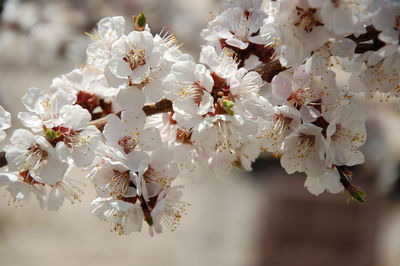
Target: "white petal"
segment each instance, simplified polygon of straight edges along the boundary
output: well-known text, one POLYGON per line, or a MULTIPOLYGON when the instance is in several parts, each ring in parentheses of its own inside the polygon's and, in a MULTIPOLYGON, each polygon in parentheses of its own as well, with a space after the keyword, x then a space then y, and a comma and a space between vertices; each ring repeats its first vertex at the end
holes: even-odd
POLYGON ((145 94, 141 90, 134 88, 127 88, 125 89, 121 89, 117 96, 117 101, 120 106, 126 110, 136 112, 140 109, 142 109, 145 103, 145 94))

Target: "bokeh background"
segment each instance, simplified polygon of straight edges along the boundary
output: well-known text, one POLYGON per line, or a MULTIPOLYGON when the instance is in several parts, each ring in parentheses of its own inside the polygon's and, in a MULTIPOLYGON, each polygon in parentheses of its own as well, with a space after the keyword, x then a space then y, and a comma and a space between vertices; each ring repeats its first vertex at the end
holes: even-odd
MULTIPOLYGON (((354 183, 367 192, 367 203, 362 205, 352 201, 347 204, 347 194, 314 196, 308 193, 304 187, 305 175, 286 175, 277 160, 265 154, 256 162, 252 173, 233 172, 230 177, 195 184, 182 180, 187 187, 184 200, 193 205, 187 209, 188 214, 175 232, 166 232, 152 238, 145 231, 127 236, 119 236, 109 231, 108 225, 91 214, 90 203, 96 192, 88 183, 81 203, 73 205, 66 204, 59 212, 41 211, 34 200, 20 208, 9 207, 7 192, 0 188, 0 223, 0 266, 95 265, 223 265, 342 266, 400 266, 400 186, 398 180, 398 164, 400 157, 400 118, 399 105, 395 103, 381 104, 378 99, 367 104, 370 117, 368 124, 368 141, 364 148, 366 164, 355 169, 354 183)), ((112 0, 29 0, 0 0, 0 102, 13 116, 13 129, 22 127, 15 115, 24 108, 20 100, 28 87, 47 88, 54 77, 66 73, 85 62, 85 49, 90 39, 83 33, 96 27, 96 22, 106 16, 123 15, 129 22, 132 16, 144 11, 153 33, 157 33, 164 28, 174 33, 183 44, 183 49, 197 58, 203 42, 199 34, 212 14, 220 11, 221 1, 213 0, 112 0)), ((83 174, 77 169, 70 174, 79 179, 83 174)))

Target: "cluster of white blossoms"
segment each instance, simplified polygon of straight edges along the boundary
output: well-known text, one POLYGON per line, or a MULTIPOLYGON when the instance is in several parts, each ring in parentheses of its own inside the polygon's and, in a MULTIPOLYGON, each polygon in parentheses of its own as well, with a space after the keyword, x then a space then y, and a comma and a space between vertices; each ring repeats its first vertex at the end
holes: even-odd
MULTIPOLYGON (((383 99, 398 98, 400 93, 400 5, 395 1, 367 0, 338 1, 292 0, 271 1, 251 0, 226 2, 224 11, 210 21, 201 34, 205 41, 198 62, 190 55, 182 52, 174 34, 164 33, 152 34, 143 13, 134 17, 134 31, 125 32, 126 23, 123 17, 103 17, 94 33, 87 33, 92 40, 87 49, 87 61, 85 65, 55 79, 48 90, 30 88, 22 100, 27 110, 17 116, 28 129, 17 129, 3 148, 0 179, 10 192, 12 201, 20 204, 33 192, 43 208, 58 210, 65 198, 75 202, 82 191, 67 175, 73 166, 84 169, 98 196, 92 201, 93 213, 110 224, 110 229, 122 235, 141 230, 144 222, 148 225, 150 235, 161 233, 164 228, 175 230, 188 204, 182 200, 183 186, 178 185, 180 178, 202 179, 228 175, 232 168, 251 170, 251 165, 264 150, 278 157, 287 173, 302 172, 307 175, 305 187, 316 196, 326 190, 334 194, 344 190, 361 203, 365 194, 351 184, 351 171, 347 168, 364 162, 364 156, 359 149, 366 140, 366 113, 362 106, 364 101, 378 94, 383 99), (340 76, 349 77, 347 82, 337 82, 340 76)), ((3 130, 10 126, 9 114, 0 108, 0 140, 4 138, 3 130)))

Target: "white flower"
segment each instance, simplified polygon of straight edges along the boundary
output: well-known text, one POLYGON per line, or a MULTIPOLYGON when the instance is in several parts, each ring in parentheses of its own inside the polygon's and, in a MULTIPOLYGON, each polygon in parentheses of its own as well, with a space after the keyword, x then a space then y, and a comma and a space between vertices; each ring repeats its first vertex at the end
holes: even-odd
POLYGON ((350 80, 350 86, 352 90, 359 91, 360 87, 365 90, 367 96, 372 98, 377 93, 384 93, 386 100, 392 97, 399 98, 400 94, 400 45, 392 45, 387 45, 375 52, 367 52, 359 57, 356 61, 365 62, 361 64, 359 71, 354 71, 350 80))
POLYGON ((101 219, 107 221, 110 225, 110 230, 116 232, 120 235, 127 235, 133 232, 140 232, 141 230, 144 217, 143 212, 141 206, 137 203, 135 204, 111 198, 103 198, 99 197, 92 201, 92 206, 95 207, 92 212, 101 219))
POLYGON ((201 156, 197 160, 203 160, 204 154, 208 161, 208 168, 217 176, 223 176, 227 174, 233 166, 237 166, 241 168, 245 167, 249 170, 247 159, 251 161, 255 159, 252 154, 258 154, 260 149, 259 144, 255 136, 257 132, 257 125, 255 121, 248 120, 244 120, 239 116, 221 115, 217 115, 203 120, 197 128, 193 129, 190 139, 192 144, 199 149, 200 154, 201 156), (250 150, 244 147, 245 146, 256 141, 256 145, 249 145, 250 150), (241 159, 245 160, 242 165, 241 159))
POLYGON ((300 124, 300 115, 299 111, 292 107, 285 105, 281 106, 274 106, 273 113, 270 118, 264 121, 261 121, 260 130, 258 133, 258 138, 260 139, 261 147, 264 151, 270 152, 277 157, 281 156, 282 152, 282 145, 286 137, 297 128, 300 124))
POLYGON ((189 128, 193 127, 203 120, 203 116, 214 109, 214 100, 210 93, 214 83, 209 70, 203 65, 199 64, 195 64, 194 59, 188 55, 183 55, 178 60, 171 68, 171 74, 168 75, 163 82, 166 97, 173 101, 173 108, 175 112, 174 118, 182 127, 189 128))
MULTIPOLYGON (((63 205, 65 198, 69 200, 72 205, 76 202, 81 202, 80 197, 84 192, 76 185, 73 184, 77 182, 67 178, 62 178, 64 179, 59 180, 56 184, 52 185, 47 198, 47 207, 48 211, 58 211, 61 206, 63 205)), ((81 185, 80 181, 77 185, 81 185)))
POLYGON ((117 102, 124 110, 135 111, 142 108, 145 102, 149 100, 156 102, 163 98, 162 81, 169 73, 171 65, 182 55, 174 35, 167 33, 153 36, 147 32, 132 32, 125 38, 120 40, 113 49, 113 58, 106 70, 105 74, 110 84, 114 86, 120 86, 120 91, 117 97, 117 102))
POLYGON ((331 193, 337 193, 342 192, 344 188, 340 181, 340 176, 337 169, 335 168, 333 169, 329 169, 323 174, 315 176, 312 176, 308 175, 304 185, 311 194, 317 195, 321 194, 325 190, 329 191, 331 193))
POLYGON ((172 186, 165 189, 158 195, 156 204, 154 208, 151 212, 151 216, 153 219, 154 226, 149 228, 150 235, 153 235, 153 227, 156 234, 162 233, 162 224, 172 231, 175 231, 180 222, 181 217, 186 214, 185 208, 189 205, 181 200, 183 194, 180 190, 184 186, 172 186))
MULTIPOLYGON (((147 168, 143 171, 138 172, 144 180, 149 184, 154 183, 160 186, 165 188, 171 186, 172 182, 177 178, 179 174, 179 170, 177 164, 172 161, 174 157, 174 153, 175 153, 173 149, 160 149, 151 153, 149 164, 147 168)), ((154 187, 150 190, 154 190, 158 188, 154 187)), ((149 194, 149 198, 153 197, 149 194)))
POLYGON ((217 43, 221 42, 229 47, 235 48, 243 50, 249 47, 249 43, 265 44, 262 39, 258 36, 261 25, 262 27, 263 20, 268 16, 260 10, 256 9, 251 10, 238 7, 233 7, 227 9, 212 21, 208 23, 208 29, 203 30, 202 35, 205 40, 211 43, 217 43))
MULTIPOLYGON (((156 162, 146 154, 144 159, 139 157, 137 153, 131 153, 125 156, 108 146, 103 145, 98 150, 98 157, 95 166, 87 177, 96 185, 98 195, 102 197, 110 197, 117 198, 124 201, 130 202, 138 200, 143 201, 147 201, 158 194, 163 184, 167 183, 167 177, 162 177, 167 175, 166 169, 162 169, 163 173, 159 174, 155 169, 160 169, 156 162), (150 166, 153 165, 154 169, 150 166)), ((168 181, 172 182, 173 178, 168 181)), ((155 152, 152 156, 156 156, 155 152)))
POLYGON ((287 67, 300 65, 310 55, 312 51, 318 49, 329 39, 330 35, 328 31, 321 21, 318 10, 309 6, 305 0, 297 0, 293 1, 289 0, 280 1, 280 8, 278 13, 276 13, 274 19, 266 20, 261 30, 261 35, 264 36, 266 43, 276 43, 279 54, 279 58, 281 65, 287 67), (279 36, 275 33, 279 31, 279 36))
POLYGON ((103 69, 111 57, 111 51, 113 44, 123 36, 125 31, 125 21, 123 17, 119 16, 113 17, 107 17, 100 20, 98 24, 98 29, 92 34, 88 34, 93 41, 88 47, 87 50, 88 59, 87 60, 89 64, 92 64, 102 69, 103 69))
POLYGON ((74 162, 76 166, 81 167, 85 167, 91 164, 94 159, 95 155, 95 150, 97 146, 101 139, 101 135, 99 131, 96 127, 92 125, 85 127, 75 127, 71 126, 67 123, 62 126, 51 129, 46 132, 46 136, 51 143, 56 146, 57 151, 60 157, 67 161, 70 156, 74 162), (55 136, 53 139, 53 133, 55 136))
POLYGON ((76 69, 69 73, 53 80, 51 87, 54 91, 58 90, 62 90, 70 94, 77 96, 76 104, 81 106, 90 112, 93 120, 106 115, 113 111, 112 101, 116 96, 119 90, 110 86, 107 81, 104 75, 101 71, 90 65, 88 65, 83 68, 76 69))
POLYGON ((381 8, 377 14, 373 18, 373 25, 377 30, 382 31, 379 35, 379 39, 387 43, 394 44, 399 44, 400 36, 400 4, 395 1, 388 1, 387 3, 383 4, 381 8))
POLYGON ((324 92, 312 82, 312 76, 305 71, 305 66, 303 65, 296 69, 292 76, 286 76, 286 73, 280 73, 273 78, 271 82, 273 95, 283 103, 297 108, 302 116, 303 122, 313 122, 320 116, 321 105, 325 105, 324 101, 321 102, 324 92))
POLYGON ((73 105, 76 101, 76 96, 70 94, 63 91, 58 91, 49 95, 41 89, 35 88, 29 88, 26 94, 23 96, 22 101, 24 105, 29 112, 20 112, 18 115, 19 118, 25 126, 31 128, 35 132, 39 132, 43 130, 43 125, 47 128, 52 128, 60 125, 64 122, 62 118, 67 118, 64 115, 61 119, 62 110, 65 106, 69 106, 73 105))
POLYGON ((321 132, 323 129, 310 123, 300 125, 294 132, 287 136, 283 144, 283 153, 281 159, 281 164, 288 174, 291 174, 297 171, 300 172, 304 172, 311 176, 318 176, 324 174, 327 168, 327 165, 322 158, 325 153, 325 140, 321 132))
MULTIPOLYGON (((146 99, 146 86, 153 80, 153 76, 160 72, 159 68, 161 61, 161 50, 159 42, 155 44, 152 34, 146 31, 133 31, 128 36, 124 36, 113 45, 112 52, 112 57, 107 67, 110 72, 109 76, 106 68, 106 76, 110 84, 114 86, 123 85, 117 97, 117 101, 120 106, 126 110, 132 111, 136 111, 140 109, 144 106, 146 99)), ((154 94, 151 89, 148 94, 154 94)), ((160 98, 156 95, 153 95, 153 98, 160 98)))
MULTIPOLYGON (((239 114, 243 117, 247 119, 255 120, 259 117, 265 117, 265 112, 269 110, 271 107, 270 103, 263 96, 259 95, 259 91, 263 84, 262 79, 258 73, 253 71, 248 72, 245 68, 240 68, 231 78, 226 81, 229 86, 229 92, 228 99, 231 98, 230 100, 234 103, 234 106, 229 109, 235 114, 239 114)), ((214 78, 216 76, 214 73, 214 78)))
POLYGON ((78 167, 88 166, 93 160, 95 155, 94 151, 100 139, 100 133, 95 126, 89 126, 91 116, 89 112, 78 105, 73 105, 76 100, 76 96, 60 90, 50 95, 45 93, 39 89, 34 88, 30 88, 27 93, 23 98, 24 103, 29 112, 20 112, 18 115, 24 125, 29 127, 36 132, 42 131, 48 141, 52 146, 57 148, 57 153, 66 161, 70 156, 78 167))
POLYGON ((265 109, 268 109, 270 106, 269 102, 263 97, 258 94, 260 88, 263 84, 262 80, 259 74, 253 71, 249 72, 244 68, 238 69, 238 65, 235 61, 232 54, 224 50, 218 54, 214 48, 210 46, 204 46, 200 56, 200 61, 208 66, 211 70, 211 76, 213 80, 213 84, 211 92, 210 92, 214 99, 214 106, 215 110, 209 110, 218 114, 237 114, 245 118, 255 120, 259 116, 264 116, 265 109))
POLYGON ((121 38, 112 46, 112 57, 109 63, 109 67, 111 71, 116 77, 129 80, 133 84, 140 84, 146 79, 152 70, 160 64, 161 56, 160 46, 154 44, 154 40, 152 34, 146 31, 133 31, 128 35, 121 38))
POLYGON ((89 175, 91 182, 95 184, 97 191, 99 196, 108 197, 123 198, 121 197, 129 198, 133 198, 137 196, 136 188, 133 186, 135 179, 135 175, 130 171, 126 165, 124 165, 124 160, 107 157, 105 158, 99 158, 99 160, 96 164, 96 166, 89 175))
POLYGON ((3 139, 7 136, 6 135, 4 131, 4 130, 10 128, 11 126, 11 117, 10 113, 8 113, 0 104, 0 141, 5 140, 3 139))
POLYGON ((27 172, 23 173, 12 172, 4 173, 0 173, 0 186, 8 186, 6 188, 9 192, 11 197, 9 201, 9 205, 21 206, 28 201, 31 193, 36 196, 42 209, 45 207, 47 199, 46 191, 44 185, 34 180, 27 172))
POLYGON ((323 46, 316 50, 314 50, 313 55, 306 60, 305 67, 306 72, 311 73, 315 76, 321 75, 326 77, 329 72, 328 71, 332 66, 337 65, 341 66, 339 62, 338 57, 342 58, 346 58, 353 59, 356 43, 348 38, 339 38, 332 41, 326 42, 323 46))
POLYGON ((363 163, 364 159, 363 153, 358 150, 365 141, 366 137, 366 130, 365 126, 366 116, 366 112, 354 104, 348 105, 341 106, 334 111, 328 119, 329 125, 326 130, 327 145, 328 145, 326 158, 332 162, 332 164, 340 166, 345 165, 350 166, 363 163))
POLYGON ((144 112, 141 110, 135 113, 124 111, 121 115, 121 120, 115 114, 110 114, 107 118, 108 122, 103 131, 107 144, 119 150, 125 154, 135 153, 137 158, 143 159, 148 156, 142 151, 149 151, 158 149, 162 147, 161 137, 159 131, 155 128, 144 128, 146 116, 144 112))
POLYGON ((29 131, 22 129, 18 129, 13 134, 10 140, 12 144, 4 146, 4 152, 5 150, 9 170, 28 175, 37 182, 52 185, 56 184, 58 181, 64 177, 69 167, 68 163, 66 163, 60 160, 55 150, 45 138, 41 136, 34 135, 29 131))
POLYGON ((203 47, 200 54, 200 62, 205 65, 208 66, 211 71, 217 73, 222 78, 227 78, 231 76, 236 72, 238 68, 238 64, 234 58, 234 53, 229 52, 225 49, 218 52, 214 47, 209 45, 203 47))
POLYGON ((326 27, 328 29, 338 34, 345 35, 343 34, 361 33, 365 32, 364 26, 365 20, 368 14, 367 9, 371 2, 370 0, 340 0, 336 1, 326 0, 308 0, 309 5, 314 8, 318 8, 320 14, 321 20, 326 27))

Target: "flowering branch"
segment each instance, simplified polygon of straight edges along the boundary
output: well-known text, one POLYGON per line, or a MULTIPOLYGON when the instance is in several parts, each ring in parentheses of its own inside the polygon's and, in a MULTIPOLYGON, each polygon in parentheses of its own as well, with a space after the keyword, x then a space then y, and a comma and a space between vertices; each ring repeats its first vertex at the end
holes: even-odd
MULTIPOLYGON (((181 200, 183 186, 174 185, 177 178, 227 175, 235 167, 250 171, 251 165, 264 150, 280 158, 281 164, 288 174, 303 172, 307 174, 305 186, 313 194, 346 192, 361 204, 365 201, 365 192, 351 184, 353 173, 346 167, 364 163, 365 159, 360 149, 366 140, 367 133, 365 125, 368 113, 359 105, 358 97, 372 98, 378 93, 387 99, 400 96, 399 47, 400 26, 398 19, 400 5, 389 3, 376 12, 366 14, 345 1, 327 5, 322 1, 300 1, 280 0, 279 7, 271 0, 271 10, 262 8, 262 0, 226 2, 226 10, 209 22, 201 34, 206 43, 201 50, 198 63, 191 55, 183 53, 174 35, 167 32, 152 34, 143 12, 133 18, 134 30, 127 34, 125 19, 119 16, 103 18, 91 35, 87 34, 92 40, 88 46, 85 66, 54 79, 49 91, 30 87, 22 99, 27 111, 18 113, 18 117, 27 129, 16 129, 0 154, 0 167, 8 165, 7 175, 0 175, 17 205, 33 192, 41 205, 49 210, 58 210, 66 198, 74 203, 82 191, 66 177, 71 166, 90 170, 86 177, 96 186, 97 197, 92 201, 93 213, 110 224, 111 230, 123 235, 142 230, 143 221, 147 223, 150 234, 161 233, 164 226, 174 232, 188 204, 181 200), (350 73, 348 85, 336 84, 337 66, 345 63, 343 70, 350 73), (271 90, 264 95, 257 92, 268 82, 271 90), (113 106, 120 106, 121 112, 112 114, 113 106), (145 105, 146 99, 163 100, 145 105), (170 115, 152 116, 166 112, 170 115)), ((7 136, 5 130, 11 127, 11 115, 0 106, 0 142, 7 136)), ((362 3, 366 10, 372 10, 374 4, 368 0, 355 0, 362 3)))
MULTIPOLYGON (((173 111, 172 107, 172 103, 170 100, 166 99, 162 99, 161 101, 155 103, 151 103, 144 106, 142 109, 145 112, 146 116, 150 116, 156 114, 167 112, 171 112, 173 111)), ((93 125, 97 127, 100 131, 103 131, 104 127, 107 123, 107 119, 106 117, 102 117, 102 118, 91 121, 91 125, 93 125)), ((121 117, 121 112, 120 112, 116 114, 118 115, 117 116, 121 117)))
MULTIPOLYGON (((146 105, 142 108, 146 115, 146 116, 150 116, 156 114, 173 111, 172 107, 172 103, 171 101, 166 99, 162 99, 161 101, 154 103, 148 104, 146 105)), ((108 118, 105 117, 91 121, 91 125, 93 125, 97 127, 100 131, 103 131, 104 127, 107 123, 107 119, 108 118)), ((3 150, 1 153, 0 151, 0 168, 3 167, 7 165, 6 154, 3 150)), ((117 116, 121 116, 121 112, 120 111, 117 115, 117 116)))

